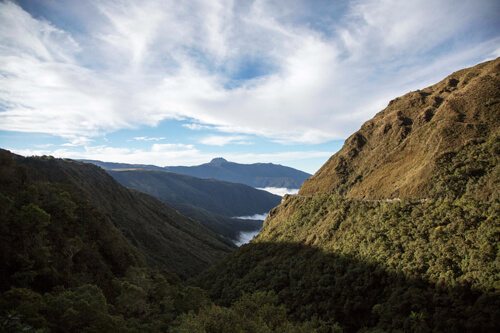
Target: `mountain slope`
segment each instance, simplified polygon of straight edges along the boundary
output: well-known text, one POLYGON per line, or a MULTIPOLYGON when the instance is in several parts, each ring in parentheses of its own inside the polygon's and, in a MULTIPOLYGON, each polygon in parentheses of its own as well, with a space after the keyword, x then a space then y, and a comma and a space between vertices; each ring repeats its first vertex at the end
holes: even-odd
POLYGON ((0 332, 167 332, 172 330, 187 313, 198 313, 204 306, 214 309, 202 290, 183 285, 178 277, 164 269, 172 269, 186 276, 196 273, 229 248, 217 242, 210 232, 167 208, 156 200, 142 193, 128 190, 119 185, 102 170, 92 165, 54 159, 50 157, 24 158, 0 149, 0 332), (147 242, 157 243, 157 256, 153 257, 147 242), (119 217, 116 210, 124 210, 119 217), (155 266, 148 268, 147 261, 155 266), (215 244, 222 249, 212 249, 215 244))
POLYGON ((147 193, 167 203, 186 204, 202 208, 214 213, 229 217, 238 216, 245 216, 266 213, 280 203, 281 197, 262 190, 258 190, 246 185, 220 181, 212 179, 202 179, 190 176, 161 171, 147 170, 121 170, 107 170, 107 172, 121 184, 147 193))
POLYGON ((199 222, 214 232, 218 235, 228 238, 232 242, 239 242, 242 232, 254 232, 262 229, 263 224, 263 220, 244 219, 232 218, 217 214, 211 212, 202 208, 184 204, 168 203, 169 206, 177 210, 182 214, 191 218, 199 222))
POLYGON ((163 169, 177 173, 189 175, 200 178, 211 178, 236 183, 240 183, 259 188, 271 187, 284 188, 299 188, 306 179, 312 175, 292 168, 270 163, 242 164, 227 161, 222 158, 215 158, 210 163, 206 163, 198 166, 187 167, 179 166, 168 166, 163 169))
MULTIPOLYGON (((100 168, 91 164, 51 158, 25 158, 13 156, 15 163, 26 169, 29 177, 34 181, 58 184, 68 184, 110 220, 125 236, 146 260, 148 264, 166 269, 181 276, 192 276, 220 259, 232 250, 232 244, 224 243, 212 232, 196 222, 180 214, 149 195, 123 187, 104 171, 100 168)), ((7 157, 9 152, 3 152, 7 157)))
MULTIPOLYGON (((300 191, 302 195, 317 193, 339 193, 354 198, 378 199, 404 197, 427 198, 433 195, 433 176, 444 158, 448 158, 455 154, 466 145, 485 140, 496 132, 500 124, 500 85, 499 72, 500 60, 496 59, 452 74, 442 81, 425 89, 409 93, 390 102, 387 108, 365 123, 360 130, 347 139, 342 149, 329 160, 315 175, 305 182, 300 191)), ((491 194, 491 187, 483 189, 489 192, 482 195, 487 196, 491 194)))
POLYGON ((408 94, 396 100, 347 140, 343 148, 303 185, 298 195, 284 197, 281 205, 271 211, 259 236, 233 253, 204 274, 198 281, 221 304, 230 304, 241 292, 274 291, 290 310, 291 317, 301 322, 313 318, 331 323, 338 322, 346 332, 390 331, 427 332, 435 331, 492 332, 500 328, 500 115, 499 108, 500 58, 456 73, 440 83, 421 91, 408 94), (438 104, 430 108, 429 99, 438 104))

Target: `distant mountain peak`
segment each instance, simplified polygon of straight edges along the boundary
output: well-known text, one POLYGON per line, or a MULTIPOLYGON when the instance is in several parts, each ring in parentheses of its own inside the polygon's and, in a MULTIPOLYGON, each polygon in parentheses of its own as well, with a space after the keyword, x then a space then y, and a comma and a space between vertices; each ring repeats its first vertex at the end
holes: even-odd
POLYGON ((221 157, 217 157, 217 158, 212 159, 210 163, 226 163, 229 162, 225 159, 221 157))

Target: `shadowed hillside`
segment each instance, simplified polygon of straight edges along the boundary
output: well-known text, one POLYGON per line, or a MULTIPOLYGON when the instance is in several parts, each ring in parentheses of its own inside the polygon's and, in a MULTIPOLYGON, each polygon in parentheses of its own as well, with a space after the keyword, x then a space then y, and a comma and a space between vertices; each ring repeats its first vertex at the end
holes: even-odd
POLYGON ((276 295, 269 293, 244 294, 232 307, 223 308, 213 305, 202 290, 184 285, 177 276, 157 267, 166 268, 186 276, 192 275, 226 254, 231 248, 219 242, 210 231, 173 211, 148 195, 125 189, 99 168, 93 165, 45 157, 24 158, 0 149, 0 332, 195 332, 201 327, 237 328, 247 331, 266 330, 311 333, 317 324, 296 325, 288 321, 285 308, 278 304, 276 295))
POLYGON ((273 187, 281 188, 298 189, 307 178, 311 176, 310 174, 285 166, 268 163, 242 164, 227 161, 223 158, 215 158, 211 162, 196 166, 172 166, 160 167, 153 165, 133 164, 106 162, 91 160, 83 160, 81 161, 92 163, 106 169, 142 169, 164 171, 193 176, 199 178, 210 178, 235 183, 239 183, 258 188, 273 187))
POLYGON ((169 271, 184 276, 190 276, 209 266, 231 251, 233 245, 223 243, 215 234, 198 223, 180 214, 149 195, 136 191, 127 189, 119 184, 102 169, 91 164, 44 157, 25 158, 2 151, 3 159, 13 161, 10 168, 14 170, 21 168, 26 175, 26 179, 37 184, 64 184, 74 190, 83 200, 87 200, 117 228, 123 233, 128 240, 144 257, 149 264, 165 268, 169 271))

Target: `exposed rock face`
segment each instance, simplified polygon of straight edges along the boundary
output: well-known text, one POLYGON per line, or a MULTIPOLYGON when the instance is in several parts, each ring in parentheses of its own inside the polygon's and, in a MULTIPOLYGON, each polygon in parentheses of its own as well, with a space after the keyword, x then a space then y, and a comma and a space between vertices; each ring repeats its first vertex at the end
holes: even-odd
POLYGON ((342 149, 337 153, 312 177, 303 184, 299 194, 306 195, 317 193, 339 193, 353 198, 380 199, 404 197, 413 198, 427 198, 433 186, 433 175, 436 170, 436 161, 445 154, 458 151, 472 140, 484 140, 499 131, 500 117, 500 57, 495 60, 456 72, 437 84, 392 100, 386 108, 364 124, 361 129, 347 139, 342 149))

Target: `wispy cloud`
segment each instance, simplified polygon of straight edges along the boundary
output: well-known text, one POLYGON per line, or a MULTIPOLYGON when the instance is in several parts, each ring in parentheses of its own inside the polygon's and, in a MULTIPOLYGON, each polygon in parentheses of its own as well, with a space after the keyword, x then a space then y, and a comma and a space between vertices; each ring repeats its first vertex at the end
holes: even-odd
POLYGON ((252 142, 248 136, 226 136, 212 135, 201 139, 199 142, 202 144, 206 145, 223 146, 229 144, 248 145, 252 144, 252 142))
MULTIPOLYGON (((346 137, 383 107, 392 98, 413 89, 421 88, 460 68, 471 65, 498 54, 500 35, 498 24, 500 5, 498 1, 432 1, 361 0, 352 2, 331 20, 318 28, 312 23, 333 13, 326 12, 308 21, 296 7, 314 6, 315 3, 262 1, 244 2, 225 0, 180 2, 155 0, 141 1, 124 0, 117 2, 90 2, 91 11, 73 11, 74 19, 84 25, 77 34, 70 26, 60 27, 49 20, 32 16, 13 1, 0 1, 0 130, 47 133, 66 138, 72 145, 115 130, 145 125, 154 126, 166 119, 193 120, 192 124, 182 125, 192 130, 211 129, 234 135, 256 135, 282 143, 318 143, 346 137)), ((204 142, 220 145, 242 141, 215 136, 204 142)), ((77 6, 68 1, 64 6, 77 6)))
POLYGON ((93 140, 87 137, 68 136, 67 138, 71 141, 70 142, 62 144, 62 146, 73 147, 78 146, 82 146, 90 144, 93 140))
POLYGON ((139 141, 160 141, 165 139, 165 137, 134 137, 134 140, 139 141))
POLYGON ((190 123, 188 124, 183 124, 182 126, 191 130, 201 130, 214 129, 214 127, 212 126, 203 125, 199 124, 190 123))

